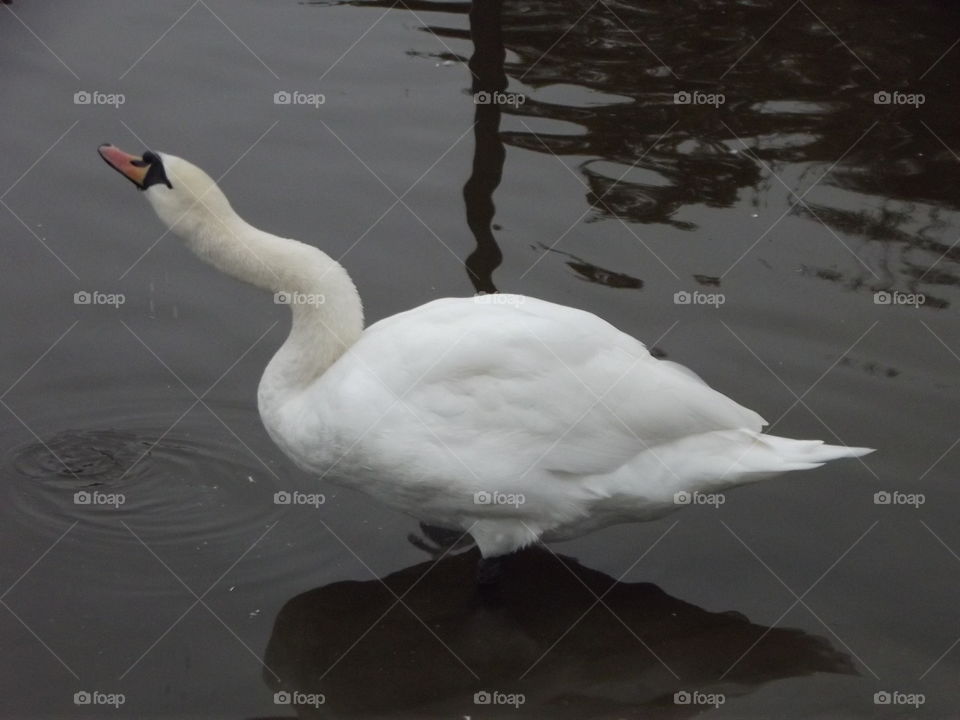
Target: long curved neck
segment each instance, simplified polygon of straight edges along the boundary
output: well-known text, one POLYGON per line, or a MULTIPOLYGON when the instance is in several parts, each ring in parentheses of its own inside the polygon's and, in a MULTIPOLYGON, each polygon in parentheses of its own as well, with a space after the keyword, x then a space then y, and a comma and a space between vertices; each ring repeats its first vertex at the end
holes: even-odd
POLYGON ((172 227, 196 254, 226 274, 273 293, 275 302, 289 305, 292 312, 292 324, 289 336, 269 363, 261 381, 258 396, 261 412, 280 406, 285 400, 320 376, 358 339, 363 330, 363 315, 360 297, 352 281, 342 266, 317 248, 291 239, 281 238, 254 228, 237 215, 228 204, 220 204, 215 211, 206 206, 179 219, 172 227))

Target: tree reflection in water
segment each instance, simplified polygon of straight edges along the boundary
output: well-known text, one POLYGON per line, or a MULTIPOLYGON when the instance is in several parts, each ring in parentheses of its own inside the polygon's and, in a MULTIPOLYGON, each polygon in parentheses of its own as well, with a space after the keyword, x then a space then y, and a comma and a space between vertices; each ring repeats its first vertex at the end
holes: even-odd
MULTIPOLYGON (((488 200, 503 168, 499 142, 536 152, 604 160, 607 172, 591 160, 580 165, 593 217, 695 229, 677 217, 685 206, 730 207, 751 187, 759 194, 780 186, 770 173, 789 178, 791 212, 824 222, 861 260, 843 272, 811 263, 805 274, 866 292, 892 287, 926 293, 929 308, 945 308, 959 283, 960 246, 956 246, 958 199, 953 189, 960 179, 960 130, 951 120, 960 105, 960 89, 952 81, 957 57, 942 54, 954 43, 956 23, 944 23, 944 13, 960 17, 960 6, 904 5, 882 0, 867 11, 858 3, 835 4, 821 11, 769 1, 683 0, 673 3, 576 0, 520 0, 511 3, 479 2, 471 15, 471 31, 436 24, 423 28, 442 38, 485 40, 474 49, 488 63, 502 56, 488 46, 500 38, 509 54, 496 88, 509 76, 528 97, 521 106, 479 109, 474 173, 465 191, 471 228, 479 244, 469 267, 475 288, 489 290, 493 282, 484 274, 501 260, 488 226, 493 212, 488 200), (540 118, 573 124, 576 133, 498 131, 501 111, 531 123, 540 118), (539 98, 553 86, 586 88, 599 104, 546 102, 539 98), (875 104, 875 92, 897 89, 926 96, 923 106, 875 104), (724 105, 677 105, 673 94, 681 90, 724 94, 724 105), (832 190, 804 198, 803 192, 822 176, 819 186, 832 190)), ((421 12, 467 14, 470 4, 409 0, 395 7, 421 12)), ((388 0, 356 1, 354 5, 394 7, 388 0)), ((474 88, 481 76, 473 62, 474 88)))

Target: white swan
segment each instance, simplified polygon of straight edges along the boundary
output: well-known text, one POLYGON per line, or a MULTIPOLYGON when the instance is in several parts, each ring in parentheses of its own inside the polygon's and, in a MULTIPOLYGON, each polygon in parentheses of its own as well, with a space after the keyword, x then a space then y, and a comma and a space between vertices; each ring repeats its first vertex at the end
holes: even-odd
POLYGON ((258 391, 259 414, 273 441, 301 467, 331 481, 356 488, 425 522, 470 533, 486 558, 507 554, 537 540, 570 537, 611 524, 655 518, 678 508, 677 493, 713 493, 785 471, 813 468, 831 459, 864 455, 872 450, 762 435, 763 418, 711 388, 683 366, 653 358, 642 344, 591 313, 523 296, 506 295, 440 299, 364 327, 360 296, 343 267, 316 247, 257 230, 238 216, 214 181, 199 168, 175 156, 148 152, 137 158, 107 144, 98 150, 106 161, 143 190, 157 214, 197 255, 227 274, 274 293, 287 293, 293 315, 290 335, 265 369, 258 391))

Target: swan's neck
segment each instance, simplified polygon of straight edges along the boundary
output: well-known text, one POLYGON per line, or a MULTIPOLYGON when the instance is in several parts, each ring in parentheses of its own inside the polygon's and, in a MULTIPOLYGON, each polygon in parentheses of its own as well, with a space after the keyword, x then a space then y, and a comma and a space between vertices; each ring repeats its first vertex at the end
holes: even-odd
POLYGON ((292 326, 288 337, 268 365, 260 384, 258 396, 261 413, 271 413, 320 376, 358 339, 363 329, 362 305, 356 288, 343 267, 317 248, 291 239, 281 238, 254 228, 237 215, 228 205, 218 204, 216 211, 206 206, 177 220, 172 226, 197 255, 223 272, 274 294, 273 301, 291 306, 292 326))

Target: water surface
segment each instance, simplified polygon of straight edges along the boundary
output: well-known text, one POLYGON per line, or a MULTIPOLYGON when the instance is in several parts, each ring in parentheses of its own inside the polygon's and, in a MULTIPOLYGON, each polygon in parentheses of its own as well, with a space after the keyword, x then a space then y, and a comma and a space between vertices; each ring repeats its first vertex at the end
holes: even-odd
POLYGON ((913 707, 875 705, 876 692, 923 693, 920 716, 947 717, 956 711, 960 649, 957 428, 960 256, 957 9, 946 3, 619 2, 457 3, 205 1, 135 6, 114 0, 54 7, 23 0, 1 9, 3 162, 0 174, 4 354, 0 362, 1 630, 7 660, 0 684, 3 717, 454 717, 689 717, 706 707, 674 703, 677 691, 725 697, 717 718, 910 716, 913 707), (107 140, 135 152, 147 146, 185 156, 212 172, 240 212, 255 225, 315 244, 343 262, 360 288, 370 322, 441 296, 496 290, 524 293, 594 311, 765 416, 779 434, 880 448, 879 453, 730 492, 721 508, 693 507, 659 522, 613 528, 526 557, 500 610, 478 605, 468 586, 471 555, 441 555, 414 520, 304 475, 272 447, 255 414, 255 383, 288 326, 284 308, 202 265, 162 229, 141 197, 102 165, 94 149, 107 140), (124 708, 74 705, 74 692, 124 694, 124 708), (277 691, 325 693, 324 706, 277 706, 277 691), (275 494, 296 491, 325 495, 319 507, 277 505, 275 494), (474 704, 483 691, 525 694, 521 707, 474 704), (277 92, 323 93, 322 106, 274 104, 277 92), (875 503, 883 491, 924 495, 921 507, 875 503), (118 106, 75 103, 81 92, 124 95, 118 106), (124 295, 120 305, 76 304, 81 292, 124 295), (475 105, 478 91, 513 93, 514 105, 475 105), (77 493, 124 499, 122 504, 84 504, 77 493))

